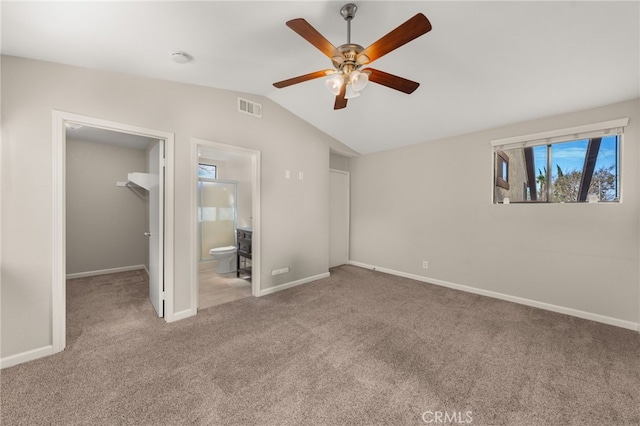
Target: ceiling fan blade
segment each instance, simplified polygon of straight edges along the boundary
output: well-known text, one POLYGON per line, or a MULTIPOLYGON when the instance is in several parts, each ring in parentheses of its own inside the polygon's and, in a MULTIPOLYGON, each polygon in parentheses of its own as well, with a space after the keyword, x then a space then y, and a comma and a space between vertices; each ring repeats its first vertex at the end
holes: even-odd
POLYGON ((420 84, 416 82, 397 76, 376 69, 368 68, 362 72, 369 72, 369 81, 371 81, 402 92, 409 94, 413 93, 418 88, 420 84))
POLYGON ((337 71, 334 69, 325 69, 327 70, 318 71, 303 75, 292 78, 278 82, 272 84, 277 88, 283 88, 295 84, 322 77, 335 73, 337 71))
POLYGON ((321 34, 304 19, 302 18, 298 18, 286 22, 286 25, 325 54, 325 55, 331 59, 335 57, 343 57, 342 53, 334 46, 321 34))
POLYGON ((430 31, 432 27, 428 19, 421 12, 414 16, 372 44, 358 55, 359 63, 368 63, 373 61, 405 44, 430 31))
POLYGON ((334 106, 334 110, 342 109, 346 107, 347 105, 347 100, 345 97, 347 84, 346 83, 341 85, 340 93, 336 96, 334 106))

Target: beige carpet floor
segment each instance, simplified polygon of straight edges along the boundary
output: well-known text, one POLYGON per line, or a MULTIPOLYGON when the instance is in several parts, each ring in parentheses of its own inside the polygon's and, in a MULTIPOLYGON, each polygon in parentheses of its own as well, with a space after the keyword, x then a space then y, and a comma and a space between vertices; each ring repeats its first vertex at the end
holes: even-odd
POLYGON ((640 335, 636 332, 349 266, 332 269, 331 277, 261 298, 251 297, 200 311, 197 316, 170 324, 156 317, 147 299, 145 277, 131 273, 91 281, 68 281, 68 346, 65 352, 6 369, 1 372, 1 425, 421 425, 447 419, 453 424, 501 425, 640 425, 640 335))

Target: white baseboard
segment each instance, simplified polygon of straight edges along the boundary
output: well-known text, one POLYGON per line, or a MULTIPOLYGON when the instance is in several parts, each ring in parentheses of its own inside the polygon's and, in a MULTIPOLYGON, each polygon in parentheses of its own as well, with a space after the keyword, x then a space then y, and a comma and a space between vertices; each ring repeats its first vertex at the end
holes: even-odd
POLYGON ((129 271, 141 269, 147 270, 145 265, 132 265, 130 266, 122 267, 100 270, 83 272, 79 273, 67 274, 66 277, 67 279, 80 278, 92 276, 102 275, 129 271))
POLYGON ((0 359, 0 368, 2 369, 20 364, 26 362, 31 361, 43 357, 51 355, 54 353, 52 344, 47 346, 31 350, 17 354, 5 357, 0 359))
POLYGON ((264 296, 270 294, 287 289, 293 287, 311 282, 321 279, 329 277, 331 273, 328 272, 324 273, 305 278, 287 283, 282 284, 259 291, 258 297, 264 296))
POLYGON ((165 312, 165 319, 167 323, 169 323, 177 321, 196 315, 197 311, 198 310, 192 309, 188 309, 176 313, 172 315, 169 319, 165 312))
POLYGON ((350 260, 348 264, 389 274, 462 291, 507 301, 528 306, 555 312, 602 323, 636 331, 640 332, 640 323, 633 322, 575 309, 546 303, 496 292, 440 280, 371 265, 360 262, 350 260))

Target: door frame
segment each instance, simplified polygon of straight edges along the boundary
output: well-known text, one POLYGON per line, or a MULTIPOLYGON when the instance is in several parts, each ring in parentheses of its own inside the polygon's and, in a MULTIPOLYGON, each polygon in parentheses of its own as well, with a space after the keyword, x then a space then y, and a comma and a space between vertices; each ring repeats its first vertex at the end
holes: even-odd
POLYGON ((164 244, 164 211, 165 161, 165 143, 163 139, 159 139, 152 145, 148 144, 145 154, 147 162, 147 173, 155 174, 157 168, 158 178, 157 194, 155 186, 148 189, 148 201, 147 210, 148 214, 147 231, 148 240, 146 245, 148 248, 148 279, 149 297, 156 313, 160 317, 164 317, 166 309, 165 304, 164 264, 165 252, 163 248, 164 244), (158 241, 152 236, 157 232, 158 241), (161 269, 159 275, 153 269, 161 269), (157 155, 152 153, 157 148, 157 155), (156 251, 159 248, 163 249, 156 251), (157 265, 157 268, 152 267, 157 265))
POLYGON ((173 302, 174 290, 174 258, 173 254, 174 232, 174 133, 140 127, 59 110, 52 110, 53 166, 53 226, 52 251, 53 255, 52 298, 52 338, 53 354, 63 351, 66 345, 66 181, 66 122, 70 122, 118 132, 165 140, 165 168, 164 225, 165 235, 163 248, 165 253, 164 266, 165 322, 174 322, 173 302))
POLYGON ((191 290, 193 315, 197 314, 199 293, 199 257, 197 208, 198 162, 198 148, 203 147, 240 154, 250 157, 252 162, 252 177, 251 181, 252 187, 252 266, 253 270, 252 277, 251 294, 256 297, 260 296, 261 270, 261 244, 260 219, 261 215, 260 176, 261 151, 195 138, 191 138, 191 154, 190 158, 191 180, 190 191, 191 195, 190 210, 191 232, 191 262, 192 266, 191 281, 191 290))

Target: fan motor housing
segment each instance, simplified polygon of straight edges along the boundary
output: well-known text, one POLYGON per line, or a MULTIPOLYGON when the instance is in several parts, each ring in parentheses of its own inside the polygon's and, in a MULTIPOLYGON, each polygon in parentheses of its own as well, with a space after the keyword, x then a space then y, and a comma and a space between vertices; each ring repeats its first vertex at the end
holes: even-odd
POLYGON ((347 72, 350 72, 351 70, 360 68, 364 64, 358 61, 358 56, 364 49, 361 45, 348 43, 350 44, 343 44, 337 48, 342 54, 343 58, 333 58, 332 62, 335 68, 339 70, 343 70, 344 68, 348 68, 347 72))

